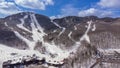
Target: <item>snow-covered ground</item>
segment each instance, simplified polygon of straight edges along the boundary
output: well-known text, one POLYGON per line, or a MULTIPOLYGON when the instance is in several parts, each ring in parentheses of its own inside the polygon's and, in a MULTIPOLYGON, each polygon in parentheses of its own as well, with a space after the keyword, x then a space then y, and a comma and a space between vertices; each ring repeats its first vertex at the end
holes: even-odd
POLYGON ((23 16, 25 17, 20 19, 21 23, 16 25, 18 27, 21 29, 26 30, 24 31, 30 32, 30 30, 29 30, 25 27, 22 25, 26 22, 24 20, 29 17, 28 16, 27 14, 26 16, 23 16))
MULTIPOLYGON (((0 62, 1 64, 0 64, 0 67, 2 67, 3 62, 6 62, 6 61, 11 60, 12 61, 11 64, 18 63, 18 62, 22 62, 22 59, 26 59, 26 60, 28 59, 31 57, 35 54, 39 56, 40 55, 40 57, 44 57, 44 55, 42 55, 38 51, 33 51, 33 50, 19 50, 19 49, 15 49, 16 48, 8 47, 8 46, 2 44, 0 44, 0 53, 1 55, 0 55, 0 62), (27 56, 30 56, 30 57, 27 57, 27 56), (15 54, 13 55, 13 54, 15 54), (25 57, 26 57, 26 58, 25 57), (21 59, 21 60, 20 59, 21 59)), ((42 59, 42 58, 41 59, 42 59)))
MULTIPOLYGON (((32 30, 31 31, 24 27, 23 25, 25 22, 24 20, 28 17, 26 16, 22 19, 21 20, 20 18, 21 24, 17 24, 17 27, 24 30, 29 32, 32 33, 32 39, 33 39, 32 41, 28 39, 23 36, 17 31, 12 28, 10 28, 14 30, 13 31, 18 38, 22 40, 28 45, 29 49, 28 50, 24 50, 16 49, 11 47, 5 46, 7 45, 0 44, 0 67, 2 67, 3 62, 5 62, 9 60, 13 61, 10 63, 12 64, 16 64, 14 63, 22 62, 22 59, 28 60, 32 59, 30 58, 33 57, 34 53, 38 58, 36 59, 40 60, 44 58, 45 58, 47 63, 56 64, 63 64, 64 62, 63 60, 69 57, 71 52, 76 52, 78 47, 81 45, 81 41, 85 40, 86 41, 89 43, 90 43, 90 38, 89 40, 88 32, 90 31, 91 27, 92 21, 89 21, 87 27, 87 29, 84 34, 80 39, 80 40, 75 43, 74 45, 75 45, 72 49, 68 50, 63 50, 58 46, 56 46, 54 42, 50 43, 44 42, 43 36, 47 35, 46 34, 44 31, 44 30, 39 24, 34 14, 31 14, 31 19, 32 21, 31 26, 32 30), (35 50, 34 49, 36 45, 37 42, 42 42, 42 46, 44 46, 46 50, 46 54, 43 54, 35 50), (54 54, 56 55, 53 59, 50 54, 54 54), (58 62, 53 62, 56 61, 58 62), (12 55, 13 54, 15 55, 12 55), (30 57, 27 57, 28 56, 30 57)), ((54 23, 57 27, 62 28, 62 30, 59 34, 58 36, 60 36, 63 32, 64 34, 65 28, 60 26, 54 22, 54 23)), ((71 36, 72 32, 71 31, 68 35, 69 38, 72 39, 71 36)))
POLYGON ((74 30, 77 30, 77 26, 74 26, 74 30))
POLYGON ((73 40, 71 36, 73 32, 71 30, 70 33, 68 35, 69 39, 70 39, 75 42, 75 41, 74 38, 73 40))
POLYGON ((93 31, 97 30, 96 29, 96 25, 94 23, 92 30, 93 31))
POLYGON ((58 24, 52 20, 51 21, 52 23, 59 28, 63 30, 58 34, 58 38, 60 36, 65 32, 66 28, 64 27, 62 27, 58 24))
POLYGON ((92 23, 92 21, 88 21, 87 24, 89 25, 86 25, 87 30, 86 30, 85 34, 81 37, 80 41, 86 40, 89 44, 90 42, 90 38, 89 40, 88 32, 90 31, 92 23))
POLYGON ((120 49, 101 49, 99 48, 98 50, 105 55, 112 55, 116 53, 116 52, 119 53, 120 53, 120 49))
POLYGON ((5 26, 8 26, 7 22, 4 22, 5 26))
POLYGON ((70 54, 71 52, 76 53, 76 52, 80 46, 82 41, 86 41, 86 42, 90 43, 90 39, 88 33, 91 29, 92 27, 91 23, 92 25, 92 21, 88 21, 86 27, 87 28, 85 32, 81 38, 80 36, 80 40, 75 42, 75 43, 71 50, 70 49, 70 54))
MULTIPOLYGON (((5 62, 9 60, 12 60, 11 64, 18 63, 18 62, 22 62, 22 59, 26 59, 27 60, 31 58, 34 54, 37 55, 37 58, 38 56, 40 61, 43 57, 44 58, 46 59, 46 62, 53 64, 63 64, 63 60, 69 56, 69 53, 68 52, 63 50, 59 47, 54 44, 55 43, 50 43, 44 42, 43 37, 43 36, 47 35, 44 33, 44 29, 39 25, 37 20, 36 19, 35 15, 33 14, 32 13, 31 18, 32 21, 31 26, 32 30, 28 32, 31 32, 32 34, 33 41, 30 40, 23 36, 17 31, 15 30, 11 27, 11 28, 17 37, 22 40, 28 45, 29 49, 27 50, 21 50, 10 47, 9 47, 5 45, 0 44, 0 55, 1 53, 0 58, 1 67, 4 61, 5 62), (42 54, 39 52, 35 50, 34 49, 36 45, 37 42, 42 42, 42 45, 46 48, 47 54, 42 54), (57 55, 53 58, 49 55, 51 54, 55 54, 57 55), (11 55, 11 54, 15 54, 16 55, 11 55), (40 32, 37 31, 39 30, 40 32), (30 56, 28 57, 25 56, 30 56), (55 61, 57 62, 54 62, 55 61)), ((26 29, 23 25, 24 23, 24 19, 27 18, 25 17, 22 19, 20 19, 22 23, 17 25, 18 28, 23 29, 27 31, 28 31, 27 28, 26 29)))

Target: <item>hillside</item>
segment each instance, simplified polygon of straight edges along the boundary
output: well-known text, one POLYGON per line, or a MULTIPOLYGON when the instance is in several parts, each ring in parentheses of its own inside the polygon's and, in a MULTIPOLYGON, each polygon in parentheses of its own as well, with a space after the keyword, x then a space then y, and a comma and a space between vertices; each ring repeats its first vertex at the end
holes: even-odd
POLYGON ((107 17, 103 18, 99 18, 95 16, 79 17, 75 16, 71 16, 55 19, 51 19, 48 17, 43 15, 37 14, 30 12, 23 12, 21 13, 16 14, 3 18, 0 19, 0 61, 1 67, 4 66, 3 68, 9 68, 9 66, 17 66, 17 68, 21 68, 19 67, 23 66, 26 68, 49 68, 53 67, 58 68, 106 68, 120 68, 118 59, 120 58, 120 18, 111 18, 107 17), (36 62, 27 63, 30 61, 34 61, 34 60, 39 62, 35 63, 36 62), (28 64, 27 66, 25 65, 28 64))

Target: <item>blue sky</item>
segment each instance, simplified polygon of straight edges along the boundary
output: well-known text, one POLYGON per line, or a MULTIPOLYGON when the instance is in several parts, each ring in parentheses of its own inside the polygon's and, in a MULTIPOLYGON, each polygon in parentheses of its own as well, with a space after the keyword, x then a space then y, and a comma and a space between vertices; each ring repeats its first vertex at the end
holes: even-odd
POLYGON ((33 12, 45 15, 51 17, 59 17, 70 16, 68 15, 73 16, 83 16, 81 17, 93 15, 100 17, 120 17, 120 6, 119 2, 120 0, 0 0, 0 17, 4 17, 9 15, 18 13, 27 11, 32 12, 33 12))

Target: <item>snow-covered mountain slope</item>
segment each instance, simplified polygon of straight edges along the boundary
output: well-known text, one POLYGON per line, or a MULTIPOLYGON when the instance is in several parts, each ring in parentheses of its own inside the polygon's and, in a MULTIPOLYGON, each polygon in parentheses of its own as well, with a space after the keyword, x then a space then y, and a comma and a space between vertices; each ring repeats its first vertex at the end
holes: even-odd
MULTIPOLYGON (((1 68, 9 68, 9 66, 14 67, 20 68, 22 66, 26 68, 32 68, 30 67, 37 68, 42 68, 46 67, 49 68, 53 67, 58 68, 90 68, 94 67, 99 68, 102 66, 105 68, 119 68, 119 64, 113 63, 108 63, 108 61, 101 61, 99 62, 96 60, 101 59, 101 55, 104 56, 109 55, 109 53, 114 56, 115 52, 119 54, 120 42, 120 33, 119 29, 120 27, 119 18, 98 18, 94 16, 84 17, 82 17, 70 16, 59 19, 49 19, 48 17, 41 15, 29 12, 22 12, 24 13, 20 13, 13 15, 9 16, 5 18, 0 19, 0 64, 1 68), (37 65, 38 66, 34 65, 36 60, 37 62, 38 60, 37 65), (24 66, 27 64, 29 66, 24 66)), ((104 59, 103 57, 102 60, 104 59)))

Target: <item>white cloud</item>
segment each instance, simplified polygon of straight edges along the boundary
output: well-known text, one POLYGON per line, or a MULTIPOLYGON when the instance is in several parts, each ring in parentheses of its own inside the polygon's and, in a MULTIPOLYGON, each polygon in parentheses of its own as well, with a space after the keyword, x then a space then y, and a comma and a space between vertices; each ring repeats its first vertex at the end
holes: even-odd
POLYGON ((73 6, 72 4, 69 4, 65 5, 65 6, 61 8, 60 14, 53 16, 50 17, 51 19, 60 18, 67 16, 78 16, 79 9, 74 7, 73 6))
POLYGON ((98 3, 97 1, 94 7, 90 7, 90 8, 83 10, 79 10, 83 8, 78 9, 80 8, 76 8, 71 5, 73 4, 69 5, 71 4, 64 6, 61 10, 61 14, 60 14, 54 17, 58 17, 59 16, 60 17, 73 15, 71 16, 83 16, 81 17, 87 16, 91 16, 92 15, 100 17, 116 17, 116 16, 120 9, 119 10, 120 6, 120 0, 100 0, 98 3))
POLYGON ((120 0, 100 0, 100 2, 96 3, 100 6, 106 8, 120 8, 120 0))
POLYGON ((118 11, 120 7, 120 2, 119 4, 120 0, 100 0, 100 2, 96 3, 97 8, 96 6, 96 8, 90 8, 85 10, 79 11, 78 15, 79 13, 79 16, 88 16, 92 15, 100 17, 116 17, 116 14, 118 13, 115 13, 120 11, 118 11), (100 6, 98 6, 98 5, 99 5, 100 6), (102 8, 101 9, 101 7, 102 7, 102 8), (115 10, 112 10, 113 9, 115 10))
POLYGON ((52 20, 54 18, 59 18, 67 16, 82 16, 80 17, 88 16, 92 16, 105 17, 110 17, 115 16, 113 12, 114 11, 111 11, 100 9, 100 7, 94 8, 90 8, 85 10, 81 10, 78 8, 76 8, 71 5, 68 5, 64 6, 61 10, 61 14, 55 16, 51 16, 52 20))
POLYGON ((79 11, 79 9, 72 6, 72 5, 69 4, 65 6, 61 9, 61 15, 63 16, 76 15, 77 15, 77 14, 79 11))
POLYGON ((3 15, 1 16, 0 17, 13 14, 20 12, 22 11, 18 11, 20 10, 15 6, 15 4, 11 2, 5 2, 4 0, 0 0, 0 15, 3 15))
POLYGON ((113 15, 111 11, 107 11, 98 9, 92 8, 88 8, 90 9, 80 11, 78 14, 80 16, 85 17, 83 16, 88 16, 95 15, 93 16, 103 17, 112 16, 113 15))
POLYGON ((50 20, 51 19, 61 18, 65 16, 63 15, 58 15, 56 16, 50 16, 50 20))
POLYGON ((93 8, 92 7, 84 10, 81 10, 78 8, 73 7, 71 4, 67 4, 69 5, 65 5, 61 10, 61 14, 54 16, 51 17, 54 18, 60 18, 66 16, 82 16, 80 17, 88 16, 92 16, 105 17, 110 17, 114 16, 114 15, 113 11, 110 11, 99 8, 101 7, 93 8))
POLYGON ((35 9, 45 10, 45 7, 48 5, 53 5, 55 3, 51 0, 15 0, 15 3, 18 5, 26 8, 35 9))
POLYGON ((50 19, 56 19, 56 16, 51 16, 50 19))
POLYGON ((4 2, 4 0, 0 0, 0 2, 4 2))
POLYGON ((45 10, 45 7, 48 5, 53 5, 54 4, 53 0, 14 0, 11 2, 8 1, 8 2, 5 0, 0 0, 0 17, 2 17, 13 14, 18 13, 24 11, 27 11, 25 9, 23 10, 20 8, 17 7, 20 6, 21 6, 25 8, 36 9, 41 10, 45 10))

